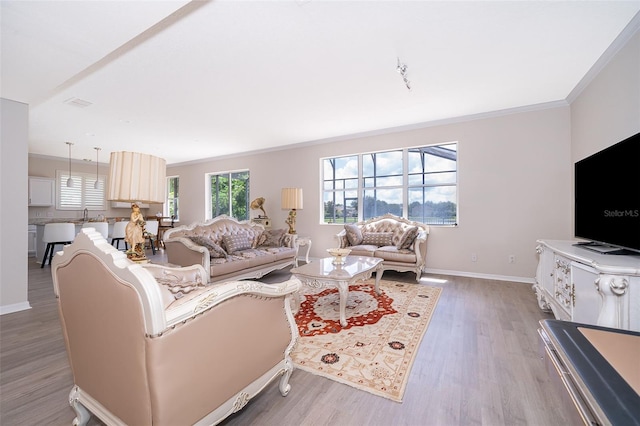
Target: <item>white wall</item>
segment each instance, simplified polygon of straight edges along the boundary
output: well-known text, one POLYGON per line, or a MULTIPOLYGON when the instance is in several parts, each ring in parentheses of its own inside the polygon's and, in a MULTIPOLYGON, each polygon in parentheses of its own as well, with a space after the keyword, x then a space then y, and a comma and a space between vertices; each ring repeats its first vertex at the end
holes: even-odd
POLYGON ((302 187, 304 191, 304 209, 297 213, 297 233, 311 236, 313 241, 311 257, 325 256, 325 249, 336 245, 334 235, 341 230, 341 225, 321 225, 320 159, 324 157, 455 141, 459 141, 459 227, 433 227, 429 241, 428 270, 457 274, 499 277, 532 282, 537 262, 535 247, 536 238, 566 239, 570 237, 570 134, 568 105, 537 110, 389 134, 351 139, 290 149, 168 167, 167 175, 180 175, 180 221, 187 224, 205 218, 205 173, 249 168, 251 175, 251 198, 262 196, 266 198, 265 208, 275 227, 283 227, 287 212, 280 209, 280 188, 289 186, 302 187), (516 264, 508 264, 509 254, 516 255, 516 264), (471 253, 477 253, 478 262, 471 262, 471 253))
POLYGON ((640 132, 640 29, 635 34, 618 53, 581 93, 571 105, 572 151, 572 163, 582 159, 602 149, 640 132))
POLYGON ((0 315, 30 308, 28 295, 27 248, 28 250, 27 229, 28 180, 26 172, 27 168, 28 148, 28 105, 5 99, 0 99, 0 254, 0 315))

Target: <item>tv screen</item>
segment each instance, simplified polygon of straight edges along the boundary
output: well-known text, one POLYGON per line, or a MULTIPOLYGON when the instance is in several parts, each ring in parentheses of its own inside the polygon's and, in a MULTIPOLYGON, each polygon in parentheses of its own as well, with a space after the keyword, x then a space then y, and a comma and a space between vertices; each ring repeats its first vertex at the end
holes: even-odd
POLYGON ((587 240, 586 248, 591 248, 602 253, 625 254, 625 249, 635 251, 631 254, 640 254, 640 133, 639 133, 575 163, 575 236, 587 240))

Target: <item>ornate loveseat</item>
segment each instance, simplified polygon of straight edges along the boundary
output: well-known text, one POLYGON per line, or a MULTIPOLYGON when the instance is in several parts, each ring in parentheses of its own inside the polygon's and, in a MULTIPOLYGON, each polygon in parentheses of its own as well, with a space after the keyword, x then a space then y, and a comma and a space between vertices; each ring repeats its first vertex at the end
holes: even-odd
POLYGON ((219 282, 232 279, 259 278, 270 272, 290 265, 294 265, 298 250, 295 235, 287 234, 285 229, 265 230, 262 225, 249 222, 240 222, 228 216, 222 215, 205 222, 176 227, 165 231, 163 238, 169 263, 182 266, 201 264, 209 273, 209 282, 219 282))
POLYGON ((273 380, 280 377, 279 389, 283 396, 290 392, 288 381, 293 369, 290 353, 298 336, 290 305, 292 296, 301 285, 294 279, 273 285, 252 281, 238 281, 206 286, 207 274, 199 264, 184 269, 134 263, 91 228, 84 228, 73 243, 55 255, 52 266, 53 283, 64 337, 74 381, 68 400, 77 415, 74 424, 86 425, 93 413, 108 425, 213 425, 244 407, 247 402, 273 380))
POLYGON ((419 222, 415 222, 390 214, 351 224, 346 224, 344 229, 336 235, 340 248, 351 248, 350 255, 378 257, 383 259, 383 265, 382 270, 395 270, 401 272, 411 271, 416 273, 416 280, 419 281, 426 263, 427 241, 429 230, 428 226, 419 222))

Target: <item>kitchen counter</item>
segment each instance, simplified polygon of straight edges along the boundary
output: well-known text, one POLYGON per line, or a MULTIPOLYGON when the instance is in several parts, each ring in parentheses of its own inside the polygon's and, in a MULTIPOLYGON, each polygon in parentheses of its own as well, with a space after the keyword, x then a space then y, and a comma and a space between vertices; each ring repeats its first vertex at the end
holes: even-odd
MULTIPOLYGON (((30 225, 44 225, 50 223, 73 223, 77 225, 82 225, 87 222, 100 222, 94 218, 85 221, 81 218, 29 218, 28 223, 30 225)), ((118 220, 129 220, 128 217, 108 217, 104 220, 111 224, 118 220)))

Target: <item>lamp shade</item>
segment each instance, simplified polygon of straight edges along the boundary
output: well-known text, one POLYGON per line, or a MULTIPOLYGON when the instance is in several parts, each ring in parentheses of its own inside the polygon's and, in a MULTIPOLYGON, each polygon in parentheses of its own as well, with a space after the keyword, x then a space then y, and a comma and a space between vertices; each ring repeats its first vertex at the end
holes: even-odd
POLYGON ((166 160, 146 154, 122 151, 124 152, 111 152, 110 159, 107 200, 115 201, 153 203, 164 203, 166 196, 165 188, 166 182, 166 160))
POLYGON ((281 209, 303 209, 303 193, 302 188, 282 188, 281 197, 281 209))

